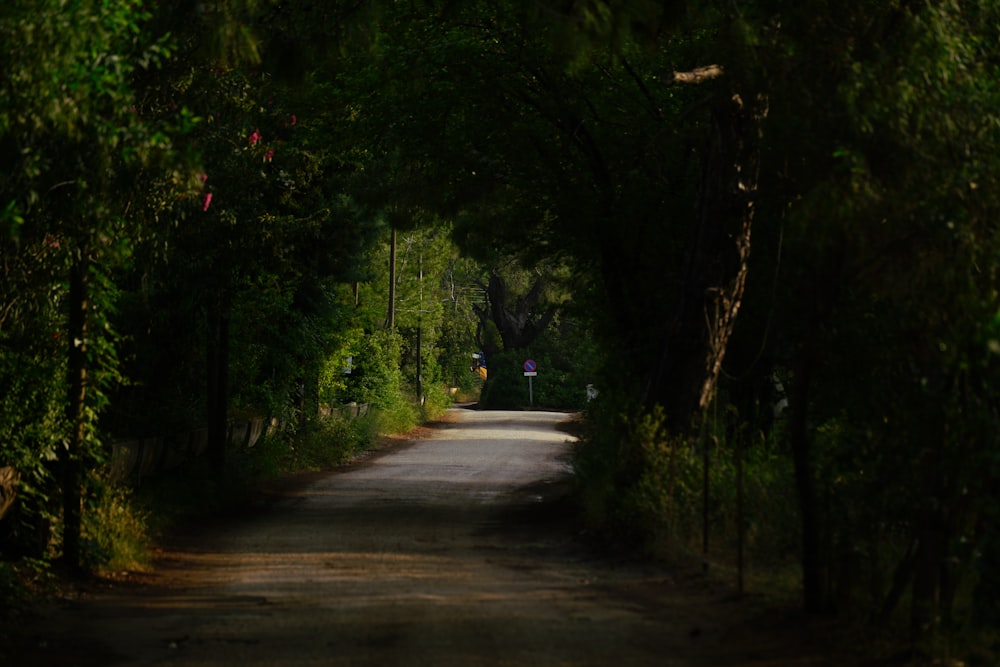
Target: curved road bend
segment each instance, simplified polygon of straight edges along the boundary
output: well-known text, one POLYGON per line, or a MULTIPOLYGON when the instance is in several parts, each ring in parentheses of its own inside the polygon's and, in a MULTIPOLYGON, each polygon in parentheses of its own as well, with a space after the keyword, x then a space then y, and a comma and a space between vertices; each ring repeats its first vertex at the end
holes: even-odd
MULTIPOLYGON (((72 636, 40 643, 75 653, 79 665, 177 665, 207 667, 385 665, 473 666, 682 665, 681 655, 689 652, 699 611, 670 598, 676 591, 664 575, 606 566, 582 556, 563 522, 538 520, 547 505, 539 501, 568 474, 569 437, 555 428, 567 415, 554 413, 453 410, 453 421, 432 430, 432 436, 343 471, 324 475, 257 513, 227 522, 224 528, 167 551, 153 576, 153 588, 119 588, 82 601, 64 615, 74 616, 72 636)), ((30 664, 46 664, 43 654, 30 664)))

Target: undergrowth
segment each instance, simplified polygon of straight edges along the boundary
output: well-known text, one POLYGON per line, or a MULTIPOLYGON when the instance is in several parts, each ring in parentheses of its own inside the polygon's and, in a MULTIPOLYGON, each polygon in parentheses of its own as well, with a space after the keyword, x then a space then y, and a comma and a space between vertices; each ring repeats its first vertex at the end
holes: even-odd
POLYGON ((150 558, 149 510, 134 501, 134 495, 130 489, 114 485, 104 479, 94 486, 88 498, 89 511, 84 512, 82 529, 87 565, 93 570, 99 571, 114 570, 144 570, 148 565, 150 558))
POLYGON ((587 408, 588 433, 583 437, 574 462, 577 500, 588 529, 614 548, 681 565, 700 568, 708 564, 714 572, 730 574, 736 582, 739 525, 737 489, 742 478, 743 489, 742 514, 745 582, 747 587, 792 596, 798 595, 798 551, 799 535, 791 464, 778 453, 775 443, 761 440, 745 447, 742 475, 738 474, 733 444, 725 441, 723 431, 708 434, 701 443, 667 433, 662 409, 645 412, 599 400, 587 408), (707 445, 709 462, 707 506, 705 492, 704 449, 707 445), (704 551, 707 518, 708 552, 704 551))
MULTIPOLYGON (((225 471, 218 473, 204 456, 193 459, 175 469, 142 479, 138 487, 112 483, 103 472, 94 475, 87 483, 82 531, 85 569, 101 577, 124 571, 144 571, 151 565, 153 543, 178 525, 207 515, 220 514, 244 505, 259 486, 293 473, 329 469, 346 462, 377 445, 379 436, 407 432, 421 422, 438 418, 451 403, 446 391, 429 391, 423 407, 402 402, 353 418, 338 415, 312 420, 293 429, 267 435, 252 447, 231 447, 227 450, 225 471)), ((56 512, 37 555, 0 551, 0 607, 15 609, 30 603, 34 596, 58 586, 58 548, 61 523, 56 512)))

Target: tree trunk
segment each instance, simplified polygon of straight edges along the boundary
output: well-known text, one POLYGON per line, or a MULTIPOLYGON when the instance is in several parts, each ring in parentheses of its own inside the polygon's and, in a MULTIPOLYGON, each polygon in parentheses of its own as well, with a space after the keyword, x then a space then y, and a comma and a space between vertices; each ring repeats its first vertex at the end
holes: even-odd
POLYGON ((928 454, 924 463, 923 486, 917 524, 917 548, 914 559, 911 611, 911 636, 914 641, 918 641, 930 634, 938 622, 942 571, 946 564, 948 535, 946 512, 945 486, 941 477, 943 463, 939 450, 928 454))
POLYGON ((745 591, 745 570, 744 556, 746 534, 744 508, 744 496, 745 492, 744 481, 744 439, 746 431, 742 429, 737 433, 735 445, 736 503, 737 571, 737 594, 742 596, 745 591))
MULTIPOLYGON (((946 552, 946 545, 937 526, 922 526, 920 531, 921 535, 915 559, 912 592, 911 619, 911 636, 914 641, 918 641, 930 634, 938 623, 938 599, 941 569, 946 552)), ((922 520, 937 521, 926 516, 927 512, 922 512, 922 520)))
POLYGON ((228 414, 228 364, 229 342, 229 318, 221 298, 208 306, 207 313, 208 326, 207 341, 207 411, 208 433, 208 454, 213 470, 221 475, 225 469, 226 457, 228 414))
POLYGON ((422 356, 422 316, 418 315, 418 322, 416 334, 416 392, 418 404, 422 406, 424 402, 422 374, 423 363, 422 356))
POLYGON ((711 446, 717 446, 717 441, 714 436, 710 438, 700 438, 702 449, 702 520, 702 566, 703 572, 707 572, 709 567, 710 514, 710 480, 711 446))
POLYGON ((710 402, 741 304, 747 278, 755 195, 759 169, 760 126, 767 109, 764 100, 758 99, 747 104, 737 95, 717 103, 712 115, 712 129, 703 164, 694 226, 681 291, 662 344, 660 357, 652 366, 646 392, 646 404, 665 406, 669 425, 676 432, 688 432, 710 402))
POLYGON ((298 398, 299 420, 299 429, 305 429, 310 421, 315 419, 319 412, 319 386, 320 380, 318 364, 307 359, 300 359, 299 364, 304 373, 298 381, 300 390, 298 398))
POLYGON ((881 605, 875 620, 877 624, 882 625, 888 624, 913 575, 915 563, 916 543, 914 542, 908 546, 906 554, 900 559, 896 565, 892 580, 891 586, 881 605))
POLYGON ((544 279, 539 275, 526 295, 511 299, 504 279, 494 270, 486 287, 488 308, 475 308, 483 326, 488 318, 496 325, 505 351, 526 349, 539 336, 543 333, 558 311, 558 307, 552 306, 539 313, 535 312, 543 296, 544 279))
POLYGON ((802 539, 803 599, 805 611, 818 613, 827 611, 828 603, 825 573, 821 544, 821 528, 820 505, 812 463, 811 440, 808 429, 808 412, 814 357, 811 341, 800 355, 799 362, 796 366, 792 387, 792 399, 789 423, 789 433, 800 511, 802 539))
POLYGON ((69 297, 69 329, 68 374, 67 378, 68 396, 66 417, 69 427, 69 437, 63 455, 63 558, 70 571, 79 572, 82 568, 81 535, 82 513, 83 453, 86 424, 85 406, 87 382, 87 323, 89 306, 87 282, 88 269, 85 249, 81 249, 70 270, 69 297))

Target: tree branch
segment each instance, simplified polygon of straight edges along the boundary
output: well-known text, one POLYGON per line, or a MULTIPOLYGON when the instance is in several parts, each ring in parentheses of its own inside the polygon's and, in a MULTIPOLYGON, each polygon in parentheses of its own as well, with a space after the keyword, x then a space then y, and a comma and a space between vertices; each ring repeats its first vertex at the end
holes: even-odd
POLYGON ((664 84, 668 86, 681 84, 685 85, 698 84, 721 77, 724 73, 722 66, 714 64, 706 66, 699 67, 687 72, 680 72, 674 71, 670 78, 664 80, 664 84))
POLYGON ((655 118, 662 120, 663 116, 662 111, 650 91, 636 71, 632 67, 626 58, 622 58, 623 67, 630 76, 637 87, 648 104, 649 110, 655 118))

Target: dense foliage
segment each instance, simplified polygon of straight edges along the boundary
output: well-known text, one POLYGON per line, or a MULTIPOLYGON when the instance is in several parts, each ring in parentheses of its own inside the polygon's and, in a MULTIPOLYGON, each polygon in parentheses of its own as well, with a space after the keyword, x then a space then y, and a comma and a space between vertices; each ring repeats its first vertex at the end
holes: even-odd
POLYGON ((351 403, 376 406, 402 428, 446 403, 446 387, 468 397, 480 389, 471 354, 485 358, 484 406, 521 409, 529 402, 522 362, 537 360, 534 406, 586 410, 591 428, 576 460, 578 497, 594 531, 668 556, 687 553, 740 574, 800 571, 803 603, 811 611, 841 610, 899 630, 920 649, 996 659, 1000 544, 998 373, 1000 369, 1000 201, 991 186, 1000 153, 999 3, 983 0, 694 3, 690 2, 456 3, 108 2, 11 2, 0 8, 0 145, 7 157, 0 178, 0 469, 14 470, 18 499, 1 523, 4 554, 87 564, 113 548, 86 523, 104 502, 123 503, 102 475, 113 441, 207 428, 213 474, 226 474, 229 419, 266 419, 279 449, 336 434, 315 421, 351 403))

